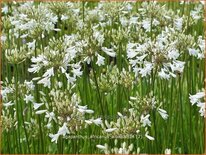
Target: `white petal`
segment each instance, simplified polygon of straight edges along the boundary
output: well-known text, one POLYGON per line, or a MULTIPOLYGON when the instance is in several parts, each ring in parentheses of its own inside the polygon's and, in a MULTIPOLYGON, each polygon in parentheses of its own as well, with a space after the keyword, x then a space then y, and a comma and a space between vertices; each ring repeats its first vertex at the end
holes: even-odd
POLYGON ((48 111, 46 110, 41 110, 34 112, 37 114, 42 114, 48 111))
POLYGON ((118 129, 116 128, 112 128, 104 130, 109 133, 114 131, 118 129))
POLYGON ((148 139, 153 141, 154 139, 155 141, 154 137, 152 137, 148 135, 148 131, 145 135, 148 139))
POLYGON ((106 149, 106 147, 102 145, 96 145, 97 148, 102 149, 106 149))

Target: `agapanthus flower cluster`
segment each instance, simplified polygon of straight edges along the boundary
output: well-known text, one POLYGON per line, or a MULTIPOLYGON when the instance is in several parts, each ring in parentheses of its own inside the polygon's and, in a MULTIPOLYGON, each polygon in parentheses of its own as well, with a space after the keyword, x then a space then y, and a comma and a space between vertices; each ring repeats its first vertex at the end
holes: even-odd
POLYGON ((62 86, 63 87, 61 82, 60 82, 56 84, 56 88, 51 90, 49 94, 49 101, 44 95, 42 98, 42 104, 38 106, 42 106, 44 104, 46 109, 41 110, 41 114, 45 114, 45 116, 47 119, 47 128, 50 129, 52 128, 52 123, 56 123, 60 126, 58 132, 55 134, 50 133, 49 136, 53 139, 50 141, 54 142, 55 140, 56 144, 59 137, 59 136, 63 136, 65 139, 68 134, 74 134, 81 130, 82 129, 87 127, 88 125, 93 124, 100 125, 101 123, 101 119, 92 119, 94 118, 87 119, 87 114, 92 114, 95 112, 92 110, 87 108, 87 105, 81 105, 81 100, 77 93, 72 93, 72 92, 70 88, 65 89, 67 90, 62 90, 62 86))
POLYGON ((165 110, 160 108, 161 104, 156 101, 155 97, 150 94, 148 95, 143 98, 138 95, 134 97, 130 97, 130 101, 129 101, 131 108, 127 109, 123 109, 125 114, 123 114, 119 112, 118 113, 119 118, 114 122, 115 121, 111 121, 109 124, 107 120, 106 119, 105 124, 106 125, 102 124, 102 128, 104 129, 103 133, 105 134, 109 134, 110 136, 121 135, 130 136, 142 134, 150 140, 154 140, 154 138, 153 137, 149 135, 148 129, 151 125, 150 116, 150 112, 155 109, 157 109, 157 111, 165 121, 168 117, 168 115, 165 110))
POLYGON ((18 7, 12 11, 13 16, 10 17, 11 25, 15 28, 12 28, 13 32, 16 37, 25 38, 29 37, 33 38, 37 38, 40 37, 44 38, 46 32, 48 34, 50 31, 55 30, 59 30, 54 28, 57 21, 57 16, 56 16, 49 10, 47 8, 45 4, 41 3, 38 5, 34 5, 34 3, 32 2, 25 2, 27 3, 23 3, 18 7))
POLYGON ((200 116, 206 117, 205 116, 205 91, 200 91, 202 92, 199 92, 193 95, 190 95, 189 98, 192 105, 192 106, 196 104, 196 105, 199 109, 200 116))
POLYGON ((81 47, 79 46, 79 42, 75 42, 77 37, 77 36, 73 35, 69 36, 65 36, 57 40, 53 38, 49 41, 49 45, 43 48, 44 52, 36 57, 34 55, 31 59, 32 63, 31 68, 28 69, 28 71, 33 73, 37 73, 42 70, 43 70, 44 73, 42 77, 43 78, 39 77, 34 78, 34 80, 38 80, 38 84, 43 84, 45 88, 46 87, 50 87, 51 85, 51 78, 55 76, 55 74, 63 74, 67 79, 68 83, 74 83, 76 80, 78 76, 79 78, 82 74, 80 62, 76 63, 75 59, 81 51, 81 47))

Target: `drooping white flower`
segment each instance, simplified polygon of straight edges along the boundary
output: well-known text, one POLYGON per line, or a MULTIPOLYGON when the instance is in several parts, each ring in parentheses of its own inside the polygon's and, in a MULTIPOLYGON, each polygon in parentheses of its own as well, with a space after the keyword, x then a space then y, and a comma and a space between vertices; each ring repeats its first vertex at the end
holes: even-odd
POLYGON ((49 77, 46 77, 42 79, 37 82, 39 84, 43 84, 44 87, 46 87, 50 88, 51 86, 51 81, 49 77))
POLYGON ((173 61, 173 64, 170 64, 170 66, 173 72, 178 71, 176 72, 182 73, 183 71, 185 62, 180 61, 176 60, 177 61, 173 61))
POLYGON ((148 125, 149 126, 151 126, 151 121, 149 120, 150 114, 145 115, 147 116, 141 115, 140 123, 141 122, 142 123, 144 127, 148 125))
POLYGON ((204 116, 205 117, 206 116, 205 111, 205 102, 203 102, 205 96, 205 92, 203 91, 204 92, 199 92, 194 95, 190 95, 189 97, 190 101, 192 104, 192 105, 197 104, 195 105, 201 109, 199 111, 200 115, 200 116, 204 116))
POLYGON ((6 103, 3 103, 3 106, 6 107, 6 108, 11 106, 15 104, 10 101, 6 103))
POLYGON ((65 73, 67 80, 68 83, 74 84, 75 80, 76 82, 76 77, 73 77, 66 73, 65 73))
POLYGON ((148 131, 145 133, 146 138, 147 138, 152 141, 155 140, 154 137, 153 137, 149 135, 147 134, 149 134, 148 131))
POLYGON ((164 109, 158 108, 158 111, 162 118, 165 120, 168 118, 168 114, 167 113, 164 109))
POLYGON ((66 123, 64 123, 62 127, 61 126, 56 134, 49 134, 50 138, 52 138, 51 142, 53 142, 57 143, 59 136, 62 136, 60 135, 65 136, 67 136, 65 135, 71 133, 69 131, 66 123))
POLYGON ((197 50, 193 48, 188 48, 189 54, 189 55, 196 56, 194 57, 198 56, 198 50, 197 50))
POLYGON ((35 103, 34 101, 33 106, 35 111, 36 110, 44 104, 45 103, 35 103))
POLYGON ((101 125, 102 123, 102 119, 100 118, 98 118, 94 120, 93 119, 93 123, 96 125, 101 125))
POLYGON ((104 65, 104 60, 106 59, 102 56, 98 54, 97 56, 97 60, 96 64, 99 66, 104 65))
POLYGON ((198 102, 197 105, 198 108, 199 106, 200 110, 199 109, 200 116, 204 116, 205 117, 206 116, 205 111, 205 105, 206 107, 205 102, 198 102))
POLYGON ((164 68, 162 68, 160 72, 158 72, 159 77, 163 79, 167 79, 167 81, 170 77, 170 74, 166 73, 169 72, 164 68))
POLYGON ((135 43, 128 43, 127 48, 127 57, 129 58, 133 58, 138 54, 135 49, 132 49, 138 45, 135 43))
POLYGON ((190 98, 190 101, 192 104, 193 105, 196 103, 205 96, 205 92, 199 92, 194 95, 190 95, 189 100, 190 98))
POLYGON ((115 57, 116 55, 116 54, 113 49, 109 49, 105 47, 102 47, 102 49, 107 55, 111 57, 115 57))
POLYGON ((58 133, 56 134, 49 134, 49 137, 52 138, 51 142, 53 142, 57 143, 58 139, 60 135, 58 133))
POLYGON ((49 77, 54 76, 54 67, 52 67, 46 71, 43 75, 43 77, 46 77, 51 78, 49 77))
POLYGON ((64 135, 71 133, 69 131, 66 123, 65 122, 61 128, 59 128, 58 134, 61 135, 66 136, 64 135))

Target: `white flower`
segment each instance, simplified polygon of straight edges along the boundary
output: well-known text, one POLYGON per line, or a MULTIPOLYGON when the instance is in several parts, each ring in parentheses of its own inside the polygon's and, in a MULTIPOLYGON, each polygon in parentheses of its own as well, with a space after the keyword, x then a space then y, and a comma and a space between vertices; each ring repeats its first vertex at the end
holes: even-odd
POLYGON ((181 73, 183 72, 185 62, 180 61, 176 60, 177 61, 173 61, 173 64, 170 64, 170 66, 173 72, 177 71, 181 73))
POLYGON ((50 138, 52 138, 51 142, 54 142, 54 140, 56 144, 60 135, 61 137, 61 135, 64 136, 65 136, 65 135, 70 133, 67 127, 67 125, 65 122, 62 127, 60 127, 57 133, 58 134, 49 134, 50 138))
POLYGON ((147 116, 141 115, 140 123, 141 122, 142 123, 144 127, 148 125, 149 126, 151 126, 151 121, 149 120, 150 114, 145 115, 147 116))
POLYGON ((40 66, 36 65, 33 64, 32 66, 31 64, 32 68, 28 68, 28 71, 31 72, 35 73, 39 71, 41 68, 40 66))
POLYGON ((148 130, 145 134, 145 135, 148 139, 152 141, 155 140, 154 137, 153 137, 149 135, 148 134, 148 130))
POLYGON ((68 19, 68 16, 66 15, 62 15, 61 18, 62 21, 64 21, 68 19))
POLYGON ((83 106, 78 105, 78 108, 81 109, 86 110, 87 109, 87 105, 83 106))
POLYGON ((80 77, 82 74, 81 68, 76 68, 78 69, 74 68, 73 67, 72 72, 73 72, 75 76, 80 77))
POLYGON ((15 104, 10 101, 6 103, 3 103, 4 108, 5 107, 9 107, 15 104))
POLYGON ((105 47, 102 47, 102 50, 108 55, 112 57, 115 57, 116 55, 116 54, 113 49, 109 49, 105 47))
POLYGON ((54 142, 54 140, 56 144, 57 143, 59 136, 58 132, 57 134, 49 134, 49 137, 52 138, 51 142, 54 142))
POLYGON ((101 125, 102 123, 102 119, 100 118, 98 118, 94 120, 93 119, 93 123, 96 125, 101 125))
POLYGON ((52 122, 50 121, 55 120, 56 122, 55 113, 53 112, 46 112, 46 113, 45 117, 50 119, 49 120, 48 122, 52 122))
POLYGON ((165 72, 169 72, 164 68, 162 68, 160 72, 158 72, 159 77, 163 79, 167 79, 167 81, 170 77, 171 76, 167 73, 165 72))
POLYGON ((34 97, 30 94, 29 95, 25 95, 24 101, 27 103, 32 102, 34 101, 34 97))
POLYGON ((24 81, 24 83, 29 90, 34 90, 35 86, 33 83, 33 81, 29 81, 28 83, 28 81, 24 81))
POLYGON ((45 103, 33 103, 34 110, 36 110, 44 104, 45 103))
POLYGON ((200 116, 204 116, 205 117, 206 116, 205 111, 205 102, 198 102, 197 105, 198 108, 199 106, 200 110, 199 109, 200 116))
POLYGON ((137 51, 139 50, 137 50, 138 46, 137 48, 137 43, 131 43, 129 42, 127 46, 127 56, 130 60, 130 58, 134 58, 138 53, 137 51), (134 49, 134 47, 135 47, 135 48, 134 49))
POLYGON ((59 128, 58 134, 61 135, 65 136, 65 135, 70 133, 67 127, 67 124, 65 122, 61 128, 59 128))
POLYGON ((104 60, 106 59, 102 56, 98 54, 97 60, 96 64, 99 66, 104 65, 104 60))
POLYGON ((180 55, 178 51, 179 50, 170 50, 168 53, 168 57, 171 59, 176 60, 179 56, 180 55))
POLYGON ((89 109, 87 110, 85 110, 85 112, 90 114, 94 113, 94 111, 89 109))
POLYGON ((146 19, 142 21, 142 27, 147 31, 145 32, 149 32, 151 28, 151 20, 150 19, 146 19))
POLYGON ((190 15, 193 19, 198 20, 202 17, 198 14, 200 13, 199 10, 192 10, 190 13, 190 15))
POLYGON ((32 41, 34 42, 28 42, 27 45, 29 49, 35 50, 35 46, 36 40, 32 41))
POLYGON ((142 77, 144 77, 151 74, 151 72, 153 68, 153 67, 152 63, 146 62, 145 61, 145 65, 144 68, 139 68, 139 73, 140 73, 142 77))
POLYGON ((205 92, 199 92, 194 95, 190 95, 189 100, 190 98, 190 101, 192 104, 193 105, 199 101, 199 100, 205 96, 205 92))
POLYGON ((171 149, 166 148, 165 150, 165 154, 167 155, 171 154, 171 149))
POLYGON ((8 10, 8 6, 6 4, 3 8, 2 6, 2 13, 7 14, 9 9, 8 10))
POLYGON ((93 35, 94 39, 98 41, 98 45, 101 46, 102 46, 102 45, 104 41, 104 35, 100 32, 95 29, 94 30, 93 35))
POLYGON ((118 129, 116 128, 111 128, 104 130, 108 133, 112 132, 118 129))
POLYGON ((205 94, 204 90, 203 92, 199 92, 194 95, 190 95, 189 100, 190 98, 190 103, 191 101, 192 105, 196 104, 200 109, 199 111, 200 115, 205 117, 205 102, 201 102, 201 100, 204 100, 205 94))
POLYGON ((177 18, 174 20, 174 24, 177 30, 181 31, 182 29, 183 23, 183 19, 181 18, 177 18))
POLYGON ((69 74, 65 73, 67 80, 67 82, 72 84, 76 81, 76 77, 71 77, 69 74))
POLYGON ((46 77, 42 79, 37 82, 39 84, 43 84, 44 87, 46 87, 50 88, 51 84, 50 78, 48 77, 46 77))
POLYGON ((86 108, 88 107, 86 106, 81 106, 79 104, 77 110, 82 113, 90 113, 88 114, 94 113, 94 111, 86 108))
POLYGON ((198 50, 192 48, 188 48, 189 54, 190 55, 194 56, 198 56, 198 50))
POLYGON ((51 129, 52 125, 51 123, 48 123, 46 126, 47 129, 51 129))
POLYGON ((48 77, 48 78, 52 76, 54 76, 54 68, 52 67, 46 71, 43 75, 43 77, 48 77))
POLYGON ((162 118, 165 120, 168 118, 168 114, 167 113, 164 109, 158 108, 158 111, 162 118))

